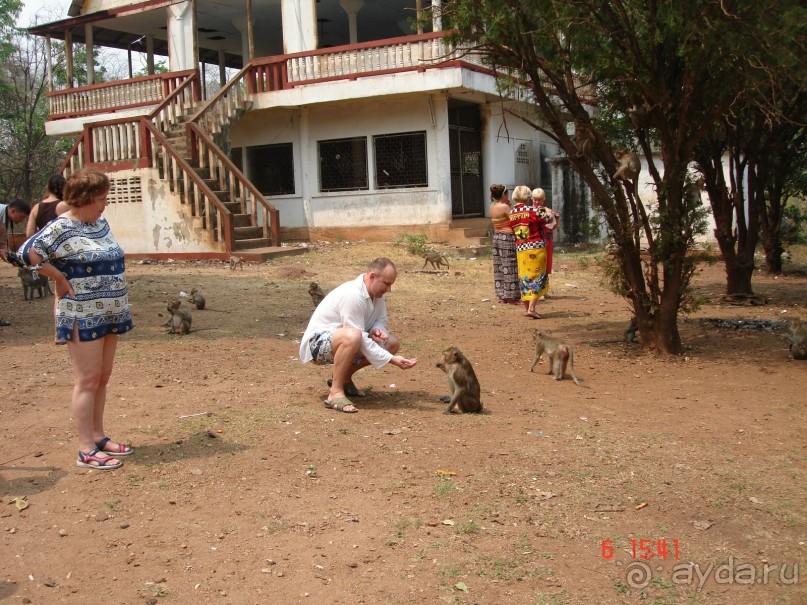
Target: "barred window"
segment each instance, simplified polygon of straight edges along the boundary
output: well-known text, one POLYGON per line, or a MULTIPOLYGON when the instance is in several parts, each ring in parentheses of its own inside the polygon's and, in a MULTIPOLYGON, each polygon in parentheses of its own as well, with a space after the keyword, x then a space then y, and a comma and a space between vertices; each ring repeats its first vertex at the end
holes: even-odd
POLYGON ((380 189, 389 188, 416 187, 424 187, 428 185, 426 146, 426 132, 421 132, 374 136, 376 175, 376 187, 380 189))
POLYGON ((367 153, 367 142, 365 137, 323 141, 319 141, 320 175, 320 188, 322 192, 369 189, 368 182, 367 153))
POLYGON ((293 147, 292 143, 277 144, 247 148, 247 159, 249 167, 249 178, 263 195, 286 195, 295 193, 294 169, 293 160, 293 147))

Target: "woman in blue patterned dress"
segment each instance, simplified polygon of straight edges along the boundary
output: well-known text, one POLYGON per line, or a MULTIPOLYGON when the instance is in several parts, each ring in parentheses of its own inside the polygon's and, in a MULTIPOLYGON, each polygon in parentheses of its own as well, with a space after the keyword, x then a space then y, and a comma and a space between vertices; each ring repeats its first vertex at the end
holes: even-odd
POLYGON ((76 422, 79 444, 76 466, 105 470, 118 469, 123 463, 114 457, 133 454, 132 448, 113 441, 105 434, 103 419, 108 381, 112 372, 118 336, 133 328, 128 299, 123 251, 114 238, 103 215, 110 186, 108 178, 103 173, 87 170, 70 176, 65 184, 64 200, 71 208, 23 244, 21 254, 24 261, 55 282, 57 300, 56 323, 56 344, 67 344, 74 375, 74 387, 72 397, 72 412, 76 422))

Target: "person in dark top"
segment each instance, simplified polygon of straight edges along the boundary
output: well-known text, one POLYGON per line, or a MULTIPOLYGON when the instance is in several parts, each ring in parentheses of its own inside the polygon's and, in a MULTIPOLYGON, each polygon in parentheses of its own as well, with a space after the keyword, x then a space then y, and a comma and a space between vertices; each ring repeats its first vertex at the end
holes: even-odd
POLYGON ((62 201, 65 178, 59 174, 55 174, 49 179, 47 187, 47 196, 33 207, 29 216, 26 228, 26 237, 29 238, 40 230, 52 220, 67 211, 70 207, 68 204, 62 201))

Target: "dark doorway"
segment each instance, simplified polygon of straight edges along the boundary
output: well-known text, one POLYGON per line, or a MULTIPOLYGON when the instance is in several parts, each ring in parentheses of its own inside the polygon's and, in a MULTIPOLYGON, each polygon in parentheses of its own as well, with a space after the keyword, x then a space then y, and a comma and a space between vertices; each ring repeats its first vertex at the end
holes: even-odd
POLYGON ((481 119, 478 105, 452 100, 448 102, 452 211, 452 217, 457 218, 479 217, 484 215, 483 200, 481 149, 481 119))

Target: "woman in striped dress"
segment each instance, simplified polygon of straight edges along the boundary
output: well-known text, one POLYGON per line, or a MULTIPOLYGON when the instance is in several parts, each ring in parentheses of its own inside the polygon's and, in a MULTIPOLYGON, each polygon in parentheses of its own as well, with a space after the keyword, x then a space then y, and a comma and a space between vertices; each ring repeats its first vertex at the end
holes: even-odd
POLYGON ((103 173, 87 170, 68 177, 64 190, 64 201, 71 207, 23 244, 20 255, 28 265, 55 282, 57 301, 56 324, 56 342, 67 346, 73 369, 74 383, 71 410, 77 426, 79 451, 75 465, 98 470, 114 470, 123 464, 114 457, 132 455, 133 449, 106 436, 103 421, 108 381, 112 372, 118 336, 133 328, 128 299, 123 252, 102 215, 106 207, 110 183, 103 173))
POLYGON ((519 304, 520 299, 516 261, 516 247, 514 234, 509 222, 510 202, 506 186, 499 184, 495 184, 490 186, 491 200, 490 215, 494 232, 492 239, 492 244, 494 283, 495 293, 500 303, 507 304, 519 304))

